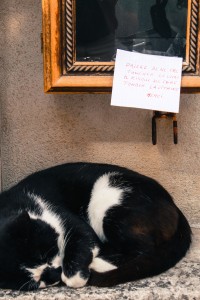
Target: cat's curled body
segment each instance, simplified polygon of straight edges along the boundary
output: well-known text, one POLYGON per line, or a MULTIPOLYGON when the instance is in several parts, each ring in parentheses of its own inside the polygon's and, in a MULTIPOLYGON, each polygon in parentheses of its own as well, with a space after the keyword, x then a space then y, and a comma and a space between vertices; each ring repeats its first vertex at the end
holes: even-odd
POLYGON ((173 266, 186 254, 191 242, 191 231, 187 220, 174 203, 167 191, 158 183, 154 180, 125 168, 112 165, 87 163, 69 163, 40 171, 29 176, 10 189, 0 194, 0 288, 8 288, 22 290, 36 289, 50 286, 61 282, 71 287, 81 287, 87 284, 99 286, 109 286, 159 274, 173 266))

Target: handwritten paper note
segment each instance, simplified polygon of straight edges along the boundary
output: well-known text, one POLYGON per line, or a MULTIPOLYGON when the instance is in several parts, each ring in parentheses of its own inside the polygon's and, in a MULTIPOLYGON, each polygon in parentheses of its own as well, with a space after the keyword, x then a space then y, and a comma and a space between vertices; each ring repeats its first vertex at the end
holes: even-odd
POLYGON ((143 54, 135 52, 130 52, 122 50, 117 50, 112 93, 111 105, 128 107, 132 107, 155 110, 171 112, 175 113, 179 112, 180 92, 182 65, 182 58, 151 55, 143 54))

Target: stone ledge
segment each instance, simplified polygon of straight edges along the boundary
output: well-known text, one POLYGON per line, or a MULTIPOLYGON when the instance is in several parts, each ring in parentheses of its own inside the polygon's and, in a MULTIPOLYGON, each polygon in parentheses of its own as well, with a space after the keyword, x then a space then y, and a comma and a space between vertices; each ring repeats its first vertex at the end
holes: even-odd
POLYGON ((54 287, 34 292, 17 292, 0 290, 0 299, 9 300, 15 299, 16 300, 72 300, 114 300, 118 299, 127 300, 167 300, 165 299, 176 300, 182 299, 187 300, 200 300, 200 229, 192 228, 193 232, 193 243, 191 249, 185 258, 173 268, 166 272, 158 276, 125 284, 119 285, 113 288, 104 288, 86 287, 79 289, 72 289, 65 287, 54 287))

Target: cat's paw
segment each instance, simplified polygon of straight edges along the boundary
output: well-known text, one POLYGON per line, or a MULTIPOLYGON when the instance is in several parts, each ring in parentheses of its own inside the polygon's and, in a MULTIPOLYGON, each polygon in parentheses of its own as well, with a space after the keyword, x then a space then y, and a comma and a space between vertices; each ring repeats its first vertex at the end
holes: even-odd
POLYGON ((74 288, 79 288, 85 286, 88 280, 88 277, 87 279, 82 277, 81 278, 81 274, 82 273, 78 272, 73 276, 72 277, 68 277, 63 273, 62 272, 61 278, 64 283, 68 286, 74 288))

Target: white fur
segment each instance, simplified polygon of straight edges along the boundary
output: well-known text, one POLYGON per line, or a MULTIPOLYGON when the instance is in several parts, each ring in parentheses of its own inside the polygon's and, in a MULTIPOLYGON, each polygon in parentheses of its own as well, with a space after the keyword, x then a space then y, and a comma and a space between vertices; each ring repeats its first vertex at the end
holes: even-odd
MULTIPOLYGON (((51 263, 52 264, 47 264, 47 263, 36 267, 34 268, 26 268, 24 269, 30 273, 30 277, 36 281, 37 282, 39 282, 42 275, 44 271, 47 267, 52 267, 56 268, 61 266, 61 259, 58 255, 54 257, 51 263)), ((46 284, 42 281, 41 280, 39 287, 40 288, 45 288, 46 286, 46 284)), ((55 285, 59 282, 57 282, 52 285, 51 286, 55 285)), ((47 285, 49 286, 51 285, 47 285)))
POLYGON ((28 271, 33 279, 37 282, 39 282, 42 274, 44 270, 48 267, 48 264, 44 264, 42 265, 41 265, 35 268, 26 268, 26 271, 28 271))
POLYGON ((114 187, 110 186, 109 181, 110 176, 117 173, 107 173, 109 174, 105 174, 98 179, 97 180, 94 185, 92 190, 90 202, 88 208, 88 214, 91 227, 92 227, 98 236, 102 241, 106 240, 103 229, 103 220, 105 216, 107 211, 112 207, 121 204, 122 196, 124 191, 125 190, 119 187, 114 187))
POLYGON ((64 273, 62 273, 61 278, 62 280, 67 286, 75 288, 79 288, 85 286, 87 282, 88 279, 85 279, 80 276, 80 272, 76 272, 78 273, 73 276, 69 278, 64 275, 64 273))
MULTIPOLYGON (((118 187, 113 187, 109 185, 109 178, 113 173, 109 173, 100 177, 95 183, 92 192, 90 202, 88 209, 89 220, 91 225, 97 234, 102 240, 106 240, 103 230, 103 219, 108 209, 115 205, 120 205, 122 197, 124 190, 118 187)), ((51 226, 59 236, 58 241, 58 246, 60 254, 54 257, 51 263, 53 267, 58 267, 62 265, 63 252, 67 241, 70 237, 70 230, 64 240, 64 230, 62 225, 62 221, 52 210, 50 206, 46 204, 44 199, 36 195, 28 193, 28 195, 40 208, 40 213, 36 214, 31 211, 28 212, 31 219, 39 219, 51 226)), ((98 272, 104 272, 112 270, 118 268, 102 259, 97 257, 99 250, 98 246, 92 249, 93 256, 93 260, 91 264, 90 263, 90 268, 98 272)), ((66 285, 70 287, 77 288, 85 286, 87 282, 87 279, 82 278, 80 272, 77 272, 77 274, 69 278, 62 273, 61 278, 66 285)), ((42 274, 45 269, 49 265, 45 264, 34 268, 26 268, 26 270, 30 272, 31 277, 37 282, 39 282, 42 274)), ((46 286, 44 282, 41 282, 39 288, 45 288, 46 286)))
POLYGON ((46 285, 44 281, 41 281, 39 287, 39 288, 43 289, 41 288, 52 287, 56 285, 59 284, 59 281, 49 285, 46 285))
POLYGON ((28 193, 28 196, 33 200, 34 200, 37 205, 39 205, 41 214, 37 215, 33 213, 30 211, 28 212, 30 217, 33 219, 39 219, 44 222, 45 222, 53 228, 58 235, 58 247, 61 252, 63 250, 64 236, 64 230, 62 225, 62 221, 59 216, 55 214, 52 210, 50 206, 45 203, 45 200, 38 196, 32 193, 28 193))
POLYGON ((57 268, 61 266, 61 257, 58 255, 56 255, 51 262, 51 266, 55 268, 57 268))
POLYGON ((95 258, 99 253, 99 249, 96 245, 93 250, 92 248, 93 258, 95 258))
POLYGON ((118 268, 114 265, 98 257, 95 257, 89 267, 89 268, 94 270, 94 271, 102 273, 105 272, 110 271, 118 268))
POLYGON ((41 288, 46 288, 46 286, 45 282, 41 281, 39 287, 39 288, 43 289, 41 288))

